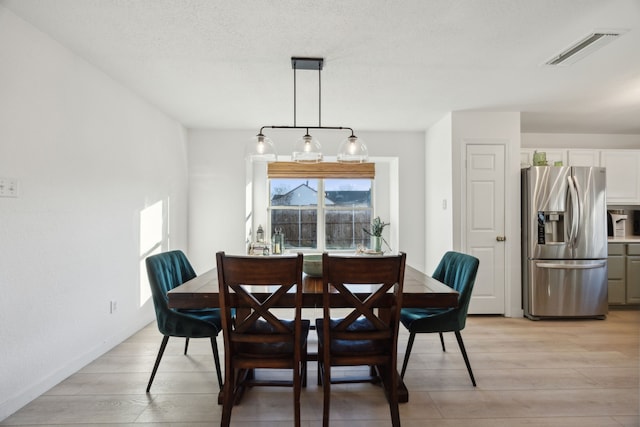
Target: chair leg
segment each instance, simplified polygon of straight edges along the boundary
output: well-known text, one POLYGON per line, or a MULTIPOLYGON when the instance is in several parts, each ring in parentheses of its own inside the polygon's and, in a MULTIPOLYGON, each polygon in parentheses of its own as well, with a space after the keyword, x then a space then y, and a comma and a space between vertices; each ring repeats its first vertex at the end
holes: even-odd
POLYGON ((222 390, 223 386, 222 376, 220 362, 218 349, 216 337, 212 335, 211 340, 211 344, 213 352, 214 360, 216 371, 219 387, 220 390, 222 390))
POLYGON ((301 373, 302 377, 301 382, 302 380, 302 387, 306 388, 307 386, 307 364, 308 366, 307 360, 305 360, 301 362, 302 366, 301 367, 301 373))
POLYGON ((185 342, 184 355, 187 355, 187 353, 189 342, 189 338, 187 337, 185 342))
POLYGON ((293 383, 294 417, 294 423, 295 427, 300 427, 301 419, 300 406, 302 375, 303 368, 302 362, 294 367, 293 378, 293 383))
POLYGON ((153 369, 151 375, 150 379, 147 386, 146 390, 147 394, 149 391, 155 376, 161 360, 169 339, 169 336, 165 335, 163 338, 153 369))
POLYGON ((322 386, 323 377, 322 366, 322 355, 320 347, 318 350, 317 359, 317 384, 318 386, 322 386))
POLYGON ((226 372, 223 392, 223 404, 222 413, 220 427, 230 427, 231 414, 236 397, 235 394, 235 383, 236 379, 235 377, 235 373, 231 372, 230 374, 226 372))
POLYGON ((446 352, 445 345, 443 337, 443 333, 441 332, 439 332, 439 336, 443 352, 446 352))
POLYGON ((455 331, 456 338, 460 348, 462 354, 469 374, 473 385, 475 388, 476 384, 476 383, 470 364, 464 345, 461 335, 459 331, 455 331))
POLYGON ((413 344, 414 344, 415 334, 416 336, 415 332, 410 332, 410 334, 407 346, 405 353, 403 364, 400 376, 402 378, 404 378, 405 373, 408 363, 413 344))
POLYGON ((322 371, 323 402, 323 427, 329 427, 330 421, 330 406, 331 384, 331 367, 330 363, 326 363, 328 359, 325 359, 325 354, 322 355, 322 362, 319 357, 318 364, 318 369, 322 371))
POLYGON ((400 418, 398 396, 398 384, 397 371, 395 367, 389 366, 385 366, 389 377, 388 384, 390 384, 390 389, 388 392, 390 411, 391 419, 392 423, 392 427, 401 427, 400 418))

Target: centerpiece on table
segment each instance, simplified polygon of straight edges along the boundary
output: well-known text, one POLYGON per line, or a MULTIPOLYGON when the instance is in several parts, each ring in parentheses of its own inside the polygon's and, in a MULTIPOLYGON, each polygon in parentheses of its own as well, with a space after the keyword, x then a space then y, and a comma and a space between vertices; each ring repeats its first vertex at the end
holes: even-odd
POLYGON ((379 216, 374 218, 372 222, 369 230, 363 227, 363 231, 369 235, 370 235, 371 247, 372 250, 377 253, 382 253, 382 243, 383 241, 390 250, 390 247, 388 243, 382 235, 382 233, 385 227, 390 224, 382 221, 379 216))

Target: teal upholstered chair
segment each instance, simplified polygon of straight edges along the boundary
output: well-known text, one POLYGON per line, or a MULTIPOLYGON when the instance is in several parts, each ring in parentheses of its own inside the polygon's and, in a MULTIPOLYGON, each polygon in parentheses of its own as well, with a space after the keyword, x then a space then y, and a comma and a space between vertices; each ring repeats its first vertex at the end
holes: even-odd
POLYGON ((210 338, 218 381, 218 386, 222 389, 222 379, 216 337, 221 329, 220 309, 177 310, 169 308, 167 293, 166 292, 197 276, 185 255, 182 251, 176 250, 153 255, 146 258, 146 267, 154 304, 158 329, 164 335, 146 391, 149 392, 167 344, 170 337, 186 337, 184 352, 186 356, 190 338, 210 338))
POLYGON ((460 332, 465 326, 468 308, 480 260, 472 256, 458 252, 448 251, 443 257, 432 276, 433 277, 459 292, 458 307, 454 309, 409 308, 401 310, 401 322, 408 330, 410 334, 400 377, 404 377, 416 333, 439 333, 442 349, 446 352, 443 336, 443 332, 454 332, 473 385, 477 386, 460 332))

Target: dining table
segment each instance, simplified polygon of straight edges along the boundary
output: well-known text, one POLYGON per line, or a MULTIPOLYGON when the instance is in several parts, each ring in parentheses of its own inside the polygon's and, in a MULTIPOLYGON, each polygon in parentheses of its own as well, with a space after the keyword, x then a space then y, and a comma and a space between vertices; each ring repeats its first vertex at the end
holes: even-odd
MULTIPOLYGON (((456 308, 458 304, 458 292, 441 282, 429 276, 410 266, 406 266, 404 279, 402 304, 403 308, 456 308)), ((168 292, 168 304, 170 308, 181 309, 219 308, 219 291, 217 269, 213 268, 173 289, 168 292)), ((322 277, 315 277, 303 274, 303 308, 322 308, 323 303, 322 284, 322 277)), ((295 301, 295 293, 290 293, 281 298, 276 308, 293 308, 295 301)), ((409 392, 403 380, 399 376, 398 390, 399 402, 404 403, 408 402, 409 392)), ((343 300, 339 293, 332 295, 331 304, 332 308, 349 307, 348 302, 343 300)), ((365 286, 359 285, 358 291, 354 293, 363 299, 375 289, 373 285, 370 290, 365 286)), ((232 299, 232 305, 239 303, 232 299)), ((259 292, 255 297, 260 298, 259 292)))

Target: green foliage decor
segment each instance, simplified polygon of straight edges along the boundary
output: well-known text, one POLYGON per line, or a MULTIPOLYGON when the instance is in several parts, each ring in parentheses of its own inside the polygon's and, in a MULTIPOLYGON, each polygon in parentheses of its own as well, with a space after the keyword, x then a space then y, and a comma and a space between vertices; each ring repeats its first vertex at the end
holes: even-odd
POLYGON ((390 225, 390 223, 386 223, 381 220, 379 216, 375 218, 374 219, 371 224, 370 230, 363 228, 364 232, 371 236, 381 237, 382 235, 383 230, 385 226, 390 225))

